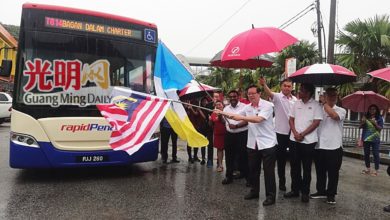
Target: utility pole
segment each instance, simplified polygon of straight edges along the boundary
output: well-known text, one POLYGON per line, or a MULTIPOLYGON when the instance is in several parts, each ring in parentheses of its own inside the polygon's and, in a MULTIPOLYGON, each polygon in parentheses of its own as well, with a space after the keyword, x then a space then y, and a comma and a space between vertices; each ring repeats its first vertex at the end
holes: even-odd
POLYGON ((317 20, 317 32, 318 42, 319 58, 319 63, 322 63, 322 45, 321 30, 322 26, 320 10, 320 0, 316 0, 316 4, 317 20))
POLYGON ((330 11, 329 30, 329 35, 328 40, 329 38, 328 47, 328 53, 327 62, 331 64, 334 64, 334 53, 335 35, 335 27, 336 9, 336 0, 331 0, 330 11))

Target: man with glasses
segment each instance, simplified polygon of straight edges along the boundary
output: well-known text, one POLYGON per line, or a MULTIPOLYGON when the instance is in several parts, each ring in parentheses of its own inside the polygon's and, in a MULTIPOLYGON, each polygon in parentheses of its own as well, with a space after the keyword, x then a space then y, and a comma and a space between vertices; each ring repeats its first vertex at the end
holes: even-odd
POLYGON ((291 109, 292 105, 296 102, 297 98, 291 94, 293 88, 291 79, 285 79, 280 83, 281 93, 275 93, 267 86, 265 78, 261 77, 259 80, 259 84, 263 87, 267 95, 271 98, 274 105, 275 111, 275 130, 277 137, 276 157, 277 161, 277 166, 279 181, 279 190, 286 191, 286 183, 285 170, 287 158, 287 149, 290 145, 289 134, 290 136, 289 116, 291 109))
POLYGON ((244 198, 247 200, 259 198, 261 163, 263 160, 263 165, 266 196, 263 206, 271 205, 275 203, 276 192, 275 175, 275 162, 276 158, 275 154, 276 136, 273 123, 273 103, 260 99, 260 90, 256 85, 252 85, 247 88, 247 93, 250 104, 246 105, 244 109, 237 114, 229 113, 217 110, 213 110, 218 114, 222 114, 233 120, 248 122, 248 133, 247 146, 249 170, 249 177, 251 186, 251 190, 244 198))
POLYGON ((322 110, 319 103, 313 99, 315 88, 312 84, 303 83, 300 87, 299 92, 299 99, 293 106, 290 113, 289 123, 291 130, 290 139, 292 143, 290 149, 290 157, 292 185, 291 191, 283 195, 286 198, 299 197, 299 192, 302 192, 301 201, 305 203, 309 202, 309 198, 311 177, 311 169, 315 145, 318 142, 317 129, 323 117, 322 114, 322 110), (303 175, 302 177, 301 169, 303 169, 303 175))
MULTIPOLYGON (((238 157, 239 164, 240 177, 246 178, 248 183, 248 159, 246 149, 246 145, 248 132, 247 123, 246 121, 238 121, 226 118, 225 122, 227 131, 225 135, 225 152, 226 174, 226 178, 222 182, 222 184, 229 184, 233 182, 233 178, 234 162, 236 157, 238 157)), ((244 109, 244 107, 247 105, 238 101, 239 97, 238 91, 233 90, 228 93, 230 104, 225 107, 223 111, 228 113, 237 114, 244 109)))

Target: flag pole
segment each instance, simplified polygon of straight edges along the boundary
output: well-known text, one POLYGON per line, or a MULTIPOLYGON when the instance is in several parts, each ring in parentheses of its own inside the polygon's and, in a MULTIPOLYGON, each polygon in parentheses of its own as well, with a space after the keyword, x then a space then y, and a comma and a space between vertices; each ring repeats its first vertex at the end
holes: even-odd
POLYGON ((198 108, 211 112, 213 112, 213 109, 209 109, 204 107, 192 104, 180 101, 170 99, 166 99, 169 101, 178 103, 186 105, 193 107, 198 108))

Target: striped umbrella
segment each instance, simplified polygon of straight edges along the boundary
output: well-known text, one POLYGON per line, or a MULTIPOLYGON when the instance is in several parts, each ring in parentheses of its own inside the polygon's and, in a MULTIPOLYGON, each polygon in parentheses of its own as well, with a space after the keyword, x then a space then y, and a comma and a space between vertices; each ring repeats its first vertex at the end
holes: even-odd
POLYGON ((303 83, 310 83, 316 85, 337 85, 345 83, 352 82, 356 80, 356 74, 342 66, 329 64, 315 64, 313 65, 304 67, 298 70, 288 77, 294 82, 303 83))
POLYGON ((189 99, 201 97, 206 95, 206 91, 208 92, 212 92, 221 90, 221 89, 214 87, 201 83, 200 82, 201 86, 197 81, 194 80, 191 80, 183 89, 179 91, 179 97, 182 99, 189 99))

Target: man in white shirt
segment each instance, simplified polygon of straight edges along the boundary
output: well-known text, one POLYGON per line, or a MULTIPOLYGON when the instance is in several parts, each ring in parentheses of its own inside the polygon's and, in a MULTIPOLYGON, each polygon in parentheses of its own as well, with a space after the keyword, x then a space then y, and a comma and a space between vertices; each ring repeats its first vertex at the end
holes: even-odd
POLYGON ((342 138, 343 124, 346 114, 346 110, 336 105, 338 94, 336 88, 328 88, 326 91, 324 96, 320 98, 321 102, 323 105, 323 119, 319 126, 319 145, 317 151, 318 151, 317 184, 317 192, 310 195, 313 198, 327 198, 327 204, 336 204, 335 197, 337 191, 339 172, 342 162, 343 151, 342 148, 342 138), (328 184, 326 188, 327 178, 328 180, 328 184))
MULTIPOLYGON (((234 164, 235 158, 238 158, 238 164, 241 177, 246 178, 248 183, 248 158, 246 150, 246 145, 248 133, 247 129, 248 122, 244 121, 238 121, 226 118, 226 125, 225 144, 224 148, 225 152, 226 174, 226 178, 222 182, 222 184, 229 184, 233 182, 233 176, 234 164)), ((233 90, 228 93, 230 104, 225 107, 223 111, 228 113, 237 114, 245 108, 246 104, 242 103, 238 101, 239 97, 238 91, 233 90)))
POLYGON ((275 113, 275 130, 277 137, 277 141, 276 154, 279 182, 279 190, 286 191, 286 185, 285 169, 287 157, 287 149, 290 145, 289 135, 290 133, 289 118, 290 111, 292 106, 295 102, 297 98, 291 94, 292 90, 292 81, 289 79, 285 79, 280 83, 281 93, 275 93, 267 86, 265 78, 261 77, 259 80, 259 84, 263 87, 267 95, 271 98, 274 105, 275 113))
POLYGON ((259 184, 261 164, 261 160, 263 163, 264 176, 266 195, 266 199, 263 203, 263 206, 271 205, 275 203, 276 192, 275 175, 275 162, 276 158, 275 151, 277 142, 273 122, 273 103, 260 99, 260 90, 257 86, 253 85, 248 87, 247 92, 248 98, 251 104, 246 105, 244 109, 238 114, 229 113, 217 110, 215 110, 216 113, 226 115, 228 118, 239 121, 244 121, 248 122, 248 136, 247 145, 249 169, 249 176, 251 187, 251 191, 245 197, 246 200, 259 198, 259 192, 260 188, 259 184))
POLYGON ((317 129, 322 119, 322 110, 320 104, 312 98, 316 88, 311 84, 302 83, 300 87, 299 92, 299 96, 300 100, 296 101, 291 110, 289 122, 291 130, 290 138, 291 142, 290 153, 291 175, 292 182, 291 191, 285 194, 284 197, 287 198, 298 197, 300 191, 302 195, 300 200, 305 203, 309 202, 309 198, 311 177, 311 169, 315 145, 318 142, 317 129), (301 166, 303 170, 303 177, 301 173, 301 166))

